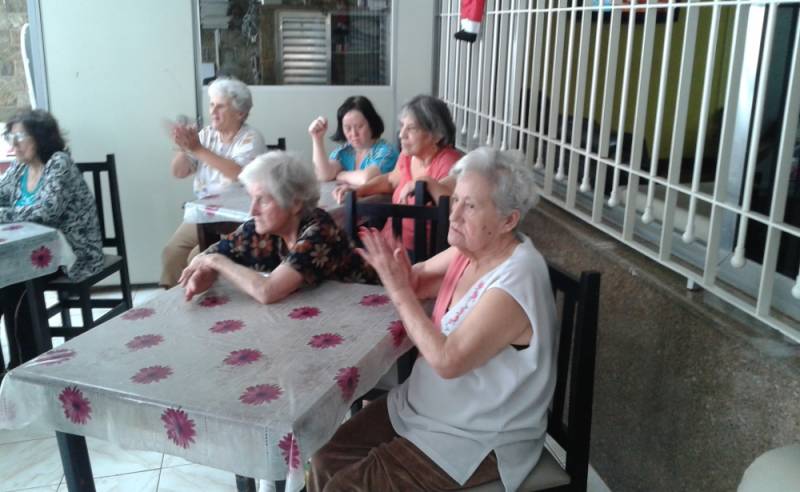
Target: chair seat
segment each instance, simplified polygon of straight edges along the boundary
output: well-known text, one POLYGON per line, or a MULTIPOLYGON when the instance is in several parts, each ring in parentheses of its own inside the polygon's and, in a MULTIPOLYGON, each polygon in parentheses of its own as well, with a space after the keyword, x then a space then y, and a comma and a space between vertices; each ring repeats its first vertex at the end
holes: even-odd
MULTIPOLYGON (((546 448, 543 450, 540 458, 536 465, 523 482, 518 490, 521 491, 537 491, 570 484, 570 478, 558 462, 546 448)), ((470 492, 505 492, 502 482, 498 480, 475 487, 463 490, 470 492)))
POLYGON ((49 282, 48 284, 55 288, 66 287, 83 283, 87 283, 91 285, 104 278, 114 271, 120 268, 124 259, 121 256, 105 254, 104 256, 103 265, 99 272, 79 282, 76 282, 70 279, 64 274, 60 275, 49 282))

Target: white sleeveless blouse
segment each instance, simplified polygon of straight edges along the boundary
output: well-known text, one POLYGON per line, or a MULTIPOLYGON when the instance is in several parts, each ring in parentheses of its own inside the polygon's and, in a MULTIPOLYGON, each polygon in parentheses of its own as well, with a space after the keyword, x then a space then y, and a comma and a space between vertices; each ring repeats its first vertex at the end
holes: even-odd
POLYGON ((441 329, 446 336, 457 329, 484 293, 493 288, 501 289, 514 298, 528 316, 533 330, 530 346, 523 350, 507 347, 483 365, 457 378, 447 379, 440 377, 422 356, 417 360, 410 376, 404 383, 390 392, 387 402, 391 423, 398 434, 412 442, 462 486, 491 451, 495 452, 501 479, 507 492, 516 490, 537 462, 543 447, 547 424, 547 410, 553 395, 556 375, 556 310, 545 261, 528 237, 523 241, 507 260, 483 276, 442 318, 441 329))

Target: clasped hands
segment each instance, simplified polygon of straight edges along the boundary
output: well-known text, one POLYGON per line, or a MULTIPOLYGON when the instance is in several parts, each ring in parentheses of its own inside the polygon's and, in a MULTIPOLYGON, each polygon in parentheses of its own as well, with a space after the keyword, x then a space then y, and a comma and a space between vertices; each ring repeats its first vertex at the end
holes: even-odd
POLYGON ((418 277, 412 266, 407 253, 402 243, 395 238, 387 239, 381 231, 375 228, 360 227, 358 235, 364 246, 355 250, 376 270, 383 285, 392 298, 404 291, 409 290, 412 296, 416 298, 416 291, 418 284, 418 277))

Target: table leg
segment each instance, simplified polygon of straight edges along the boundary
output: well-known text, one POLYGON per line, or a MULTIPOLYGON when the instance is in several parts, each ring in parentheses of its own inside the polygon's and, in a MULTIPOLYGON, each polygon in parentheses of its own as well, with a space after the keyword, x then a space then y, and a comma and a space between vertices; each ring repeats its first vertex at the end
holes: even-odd
POLYGON ((43 289, 45 284, 39 278, 25 281, 26 295, 29 307, 31 319, 31 327, 37 355, 52 349, 52 341, 50 336, 43 289))
POLYGON ((256 481, 252 478, 236 475, 236 483, 238 492, 257 492, 256 481))
POLYGON ((94 492, 95 488, 85 438, 81 436, 58 432, 56 434, 67 486, 69 492, 94 492))

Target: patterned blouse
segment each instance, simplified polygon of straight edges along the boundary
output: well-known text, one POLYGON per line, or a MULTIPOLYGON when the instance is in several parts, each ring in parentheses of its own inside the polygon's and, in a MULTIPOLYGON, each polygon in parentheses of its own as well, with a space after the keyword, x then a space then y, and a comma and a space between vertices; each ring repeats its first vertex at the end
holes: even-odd
POLYGON ((289 250, 279 235, 257 234, 253 219, 246 222, 235 231, 210 247, 206 252, 222 254, 238 264, 260 271, 272 271, 281 264, 286 264, 300 273, 306 286, 314 286, 325 280, 373 284, 378 283, 378 277, 375 271, 355 252, 347 235, 324 210, 317 208, 300 220, 297 240, 293 249, 289 250))
POLYGON ((104 258, 99 224, 93 196, 77 167, 66 152, 56 152, 46 163, 32 203, 19 206, 18 202, 22 195, 22 179, 28 166, 16 160, 0 179, 0 223, 28 221, 58 229, 62 232, 76 255, 76 261, 67 271, 67 275, 71 280, 79 281, 102 270, 104 258))

